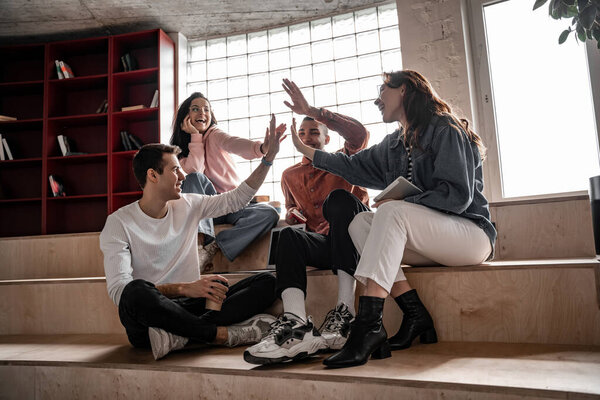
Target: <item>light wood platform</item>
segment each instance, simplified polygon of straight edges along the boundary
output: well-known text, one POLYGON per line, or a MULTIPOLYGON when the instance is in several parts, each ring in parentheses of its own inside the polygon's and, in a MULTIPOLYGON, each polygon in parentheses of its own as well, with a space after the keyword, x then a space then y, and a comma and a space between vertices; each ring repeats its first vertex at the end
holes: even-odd
POLYGON ((600 398, 600 347, 555 345, 487 343, 464 343, 450 342, 431 345, 415 345, 407 350, 393 352, 393 357, 383 360, 370 360, 365 366, 343 369, 325 369, 321 362, 325 354, 302 362, 261 368, 247 363, 242 358, 243 348, 231 349, 212 347, 185 350, 171 354, 159 361, 154 361, 150 351, 132 348, 123 335, 60 335, 56 336, 0 336, 0 396, 4 399, 43 398, 77 399, 84 398, 156 398, 309 399, 433 398, 446 399, 515 399, 519 398, 548 399, 600 398))
MULTIPOLYGON (((598 281, 600 264, 594 259, 574 260, 495 262, 473 267, 457 267, 405 268, 406 275, 433 316, 440 340, 464 342, 495 342, 600 345, 600 308, 598 300, 598 281)), ((114 305, 108 297, 104 278, 0 281, 0 334, 123 333, 114 305)), ((307 312, 313 315, 315 323, 320 324, 329 309, 335 304, 337 279, 331 272, 314 270, 308 273, 307 312)), ((402 314, 392 299, 387 299, 384 312, 384 322, 388 332, 397 332, 402 314)), ((247 275, 231 274, 232 283, 247 275)), ((276 315, 281 309, 277 303, 270 311, 276 315)))

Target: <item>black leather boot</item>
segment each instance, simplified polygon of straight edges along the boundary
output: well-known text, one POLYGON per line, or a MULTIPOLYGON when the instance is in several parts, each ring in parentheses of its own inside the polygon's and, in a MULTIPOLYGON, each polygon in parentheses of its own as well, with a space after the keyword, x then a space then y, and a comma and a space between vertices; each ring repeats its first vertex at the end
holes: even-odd
POLYGON ((334 368, 340 368, 361 365, 367 362, 370 355, 377 359, 387 358, 391 356, 390 350, 387 341, 387 334, 382 323, 382 317, 384 301, 386 299, 376 297, 366 296, 359 297, 359 307, 358 314, 355 319, 351 324, 351 328, 348 339, 343 348, 338 352, 323 361, 326 366, 334 368))
POLYGON ((406 349, 411 346, 414 339, 419 335, 421 343, 437 343, 437 336, 431 316, 419 298, 415 289, 413 289, 395 298, 395 300, 404 314, 402 322, 398 333, 389 339, 390 346, 392 350, 406 349))

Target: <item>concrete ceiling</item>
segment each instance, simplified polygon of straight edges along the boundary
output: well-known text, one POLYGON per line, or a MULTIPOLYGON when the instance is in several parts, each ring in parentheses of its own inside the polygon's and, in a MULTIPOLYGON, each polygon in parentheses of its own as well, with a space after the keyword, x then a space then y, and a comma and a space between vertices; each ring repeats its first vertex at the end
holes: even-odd
POLYGON ((351 10, 388 2, 388 0, 191 0, 6 0, 0 0, 0 44, 14 44, 72 39, 117 34, 149 29, 160 28, 167 32, 180 32, 190 39, 206 38, 259 30, 269 27, 341 13, 351 10))

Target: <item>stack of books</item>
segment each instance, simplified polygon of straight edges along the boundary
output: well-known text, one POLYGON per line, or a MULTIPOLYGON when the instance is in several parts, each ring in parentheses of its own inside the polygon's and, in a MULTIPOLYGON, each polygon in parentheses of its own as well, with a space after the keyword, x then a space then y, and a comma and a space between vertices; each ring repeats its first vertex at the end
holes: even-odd
POLYGON ((57 74, 58 79, 63 79, 74 78, 75 76, 70 66, 66 63, 60 60, 55 60, 55 63, 57 74))
POLYGON ((77 152, 75 147, 75 143, 68 137, 64 135, 59 135, 58 134, 57 139, 62 155, 64 156, 83 155, 88 153, 81 152, 77 152))
POLYGON ((136 70, 138 69, 138 64, 136 59, 130 53, 126 53, 122 56, 121 57, 121 61, 125 72, 136 70))
POLYGON ((140 138, 130 133, 129 133, 125 130, 124 130, 120 132, 121 139, 124 151, 137 150, 141 149, 141 148, 144 144, 140 139, 140 138))
POLYGON ((61 178, 55 175, 51 174, 50 174, 48 178, 49 178, 50 187, 53 197, 65 197, 66 195, 64 188, 64 185, 61 178))
POLYGON ((0 122, 16 121, 18 119, 15 117, 7 116, 3 115, 0 115, 0 122))
POLYGON ((13 155, 9 146, 5 137, 4 139, 0 133, 0 160, 4 161, 5 160, 13 160, 13 155))

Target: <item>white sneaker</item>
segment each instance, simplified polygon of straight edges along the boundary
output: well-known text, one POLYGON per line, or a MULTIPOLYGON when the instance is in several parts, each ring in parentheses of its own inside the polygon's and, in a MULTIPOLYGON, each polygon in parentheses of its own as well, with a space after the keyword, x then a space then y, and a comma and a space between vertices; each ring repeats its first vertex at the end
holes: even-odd
POLYGON ((293 314, 289 313, 285 313, 276 321, 271 325, 271 329, 267 336, 259 343, 247 349, 244 353, 244 359, 249 363, 261 365, 279 363, 292 360, 299 360, 315 354, 321 350, 327 348, 327 345, 314 326, 310 317, 304 322, 293 314))
POLYGON ((342 303, 335 308, 329 311, 323 323, 319 329, 320 334, 324 338, 330 350, 338 350, 342 348, 346 342, 350 331, 350 323, 354 320, 354 316, 350 313, 346 304, 342 303))
POLYGON ((190 339, 184 337, 178 336, 159 328, 149 327, 148 332, 153 355, 156 361, 170 352, 183 348, 190 339))
POLYGON ((211 263, 214 256, 219 249, 219 248, 215 240, 209 244, 204 246, 198 246, 199 266, 201 273, 211 272, 209 271, 213 269, 208 266, 213 264, 211 263))
POLYGON ((227 327, 228 333, 228 338, 225 345, 229 347, 258 343, 268 334, 271 324, 277 320, 274 316, 267 314, 257 314, 249 319, 240 323, 231 325, 227 327))

